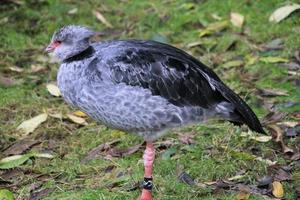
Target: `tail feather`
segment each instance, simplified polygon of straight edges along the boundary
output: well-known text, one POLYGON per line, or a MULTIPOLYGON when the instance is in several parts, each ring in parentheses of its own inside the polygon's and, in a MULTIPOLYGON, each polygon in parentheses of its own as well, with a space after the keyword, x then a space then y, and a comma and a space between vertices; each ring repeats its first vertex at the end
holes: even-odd
MULTIPOLYGON (((228 113, 227 116, 231 119, 227 119, 230 121, 231 120, 237 123, 241 123, 240 122, 244 123, 249 126, 250 129, 259 133, 266 134, 259 120, 255 114, 249 106, 235 93, 225 85, 221 82, 214 81, 213 84, 215 87, 222 95, 228 102, 223 102, 219 103, 216 107, 216 109, 223 110, 225 107, 228 113)), ((226 117, 226 113, 225 111, 225 115, 226 117)))

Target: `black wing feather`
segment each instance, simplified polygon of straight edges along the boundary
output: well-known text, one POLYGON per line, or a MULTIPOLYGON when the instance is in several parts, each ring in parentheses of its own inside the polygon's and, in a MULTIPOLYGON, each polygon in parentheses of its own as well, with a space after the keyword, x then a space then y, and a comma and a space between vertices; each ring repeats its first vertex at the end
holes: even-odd
POLYGON ((265 133, 257 117, 251 109, 241 98, 225 85, 213 71, 196 59, 183 51, 169 45, 164 44, 152 41, 139 41, 133 40, 131 41, 121 41, 123 44, 114 60, 109 61, 112 79, 117 83, 125 83, 134 86, 139 86, 150 89, 154 95, 159 95, 165 98, 170 102, 178 106, 199 106, 205 108, 209 108, 223 101, 227 101, 233 104, 236 108, 237 115, 241 116, 241 121, 246 124, 252 129, 261 133, 265 133))

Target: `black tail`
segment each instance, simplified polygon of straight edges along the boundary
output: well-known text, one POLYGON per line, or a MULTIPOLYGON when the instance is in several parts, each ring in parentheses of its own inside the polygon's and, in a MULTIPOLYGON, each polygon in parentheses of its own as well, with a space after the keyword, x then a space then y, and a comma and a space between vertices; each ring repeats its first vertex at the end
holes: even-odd
POLYGON ((240 116, 241 117, 240 121, 241 121, 247 125, 248 125, 250 129, 259 133, 266 134, 266 133, 263 129, 261 124, 259 120, 255 114, 249 106, 235 93, 225 85, 221 82, 213 81, 214 82, 213 84, 217 90, 221 93, 224 98, 232 104, 234 105, 236 114, 240 116))

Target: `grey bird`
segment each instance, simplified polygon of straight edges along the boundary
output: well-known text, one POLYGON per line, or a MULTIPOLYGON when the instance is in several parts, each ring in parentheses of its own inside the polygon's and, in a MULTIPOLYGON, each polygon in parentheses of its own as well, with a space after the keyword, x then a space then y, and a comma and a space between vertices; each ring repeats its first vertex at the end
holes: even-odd
POLYGON ((81 110, 97 121, 109 127, 138 135, 144 138, 147 144, 144 156, 145 174, 142 194, 140 198, 144 200, 151 199, 152 177, 152 167, 154 159, 154 152, 153 141, 162 136, 171 128, 202 122, 212 118, 220 118, 231 122, 237 125, 245 124, 254 131, 265 134, 263 129, 257 117, 251 109, 240 97, 224 84, 214 72, 198 60, 185 52, 170 45, 148 40, 116 40, 91 43, 90 38, 96 34, 89 28, 81 26, 69 25, 56 31, 53 36, 49 45, 46 49, 47 52, 52 52, 61 62, 57 78, 58 86, 66 102, 72 106, 81 110))

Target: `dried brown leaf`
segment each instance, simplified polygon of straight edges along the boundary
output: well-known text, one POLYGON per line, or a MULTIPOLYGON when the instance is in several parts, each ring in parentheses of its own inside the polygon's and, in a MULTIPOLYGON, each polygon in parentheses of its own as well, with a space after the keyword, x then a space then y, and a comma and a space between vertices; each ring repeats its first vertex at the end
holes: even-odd
POLYGON ((33 146, 41 142, 37 140, 23 139, 24 140, 20 140, 15 143, 3 152, 3 155, 7 156, 11 155, 15 155, 24 153, 25 151, 29 149, 33 146))
POLYGON ((182 182, 187 184, 191 186, 195 185, 195 181, 194 180, 189 174, 184 171, 183 171, 178 175, 178 179, 182 182))
POLYGON ((107 151, 111 148, 111 147, 115 145, 121 141, 122 140, 118 139, 116 140, 102 144, 94 148, 90 151, 88 153, 86 157, 80 162, 85 163, 86 163, 91 160, 94 159, 102 153, 100 152, 107 151))
POLYGON ((110 149, 107 153, 113 157, 122 157, 130 155, 138 151, 142 145, 143 144, 140 144, 136 145, 132 147, 125 149, 120 149, 114 148, 110 149))
POLYGON ((262 123, 264 125, 274 124, 282 120, 286 117, 286 114, 281 112, 271 112, 269 113, 263 118, 262 123))
POLYGON ((39 200, 43 198, 43 197, 47 197, 48 195, 54 191, 54 189, 52 188, 47 188, 45 189, 44 189, 34 192, 30 194, 29 200, 39 200))
POLYGON ((269 97, 284 96, 289 96, 288 91, 276 89, 266 88, 264 89, 258 89, 259 95, 265 97, 269 97))
POLYGON ((179 141, 183 143, 184 144, 193 144, 195 143, 194 139, 195 135, 194 133, 179 133, 178 136, 179 141))

